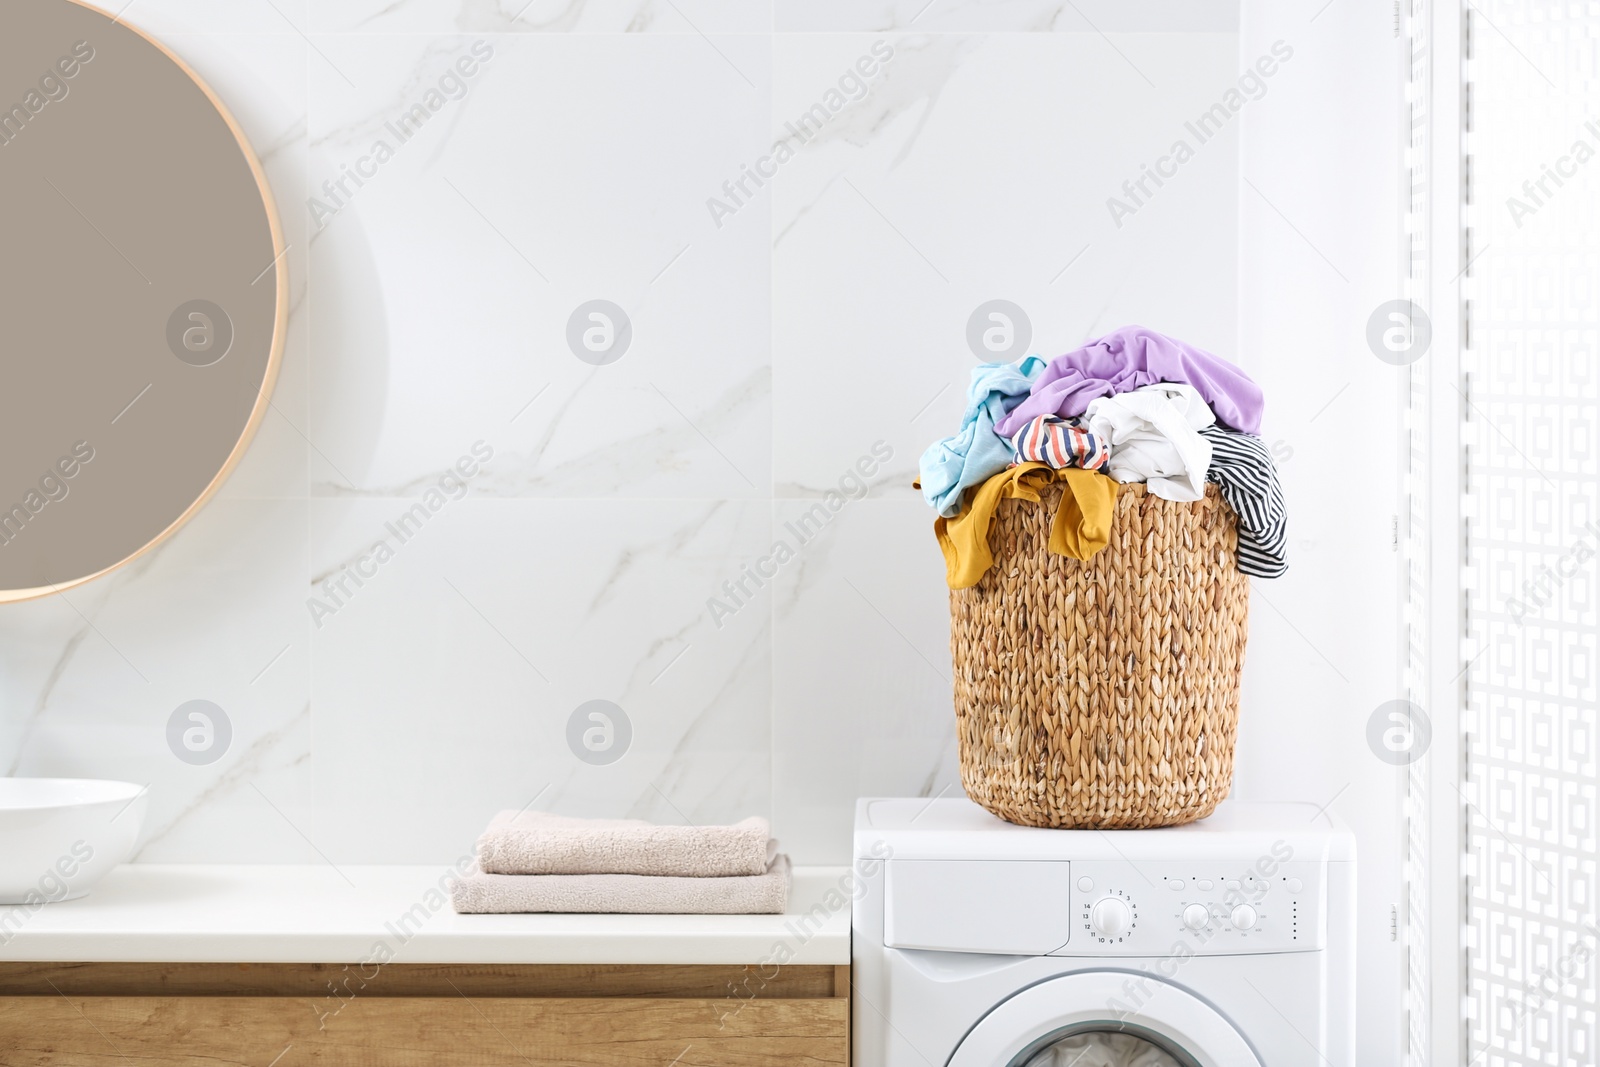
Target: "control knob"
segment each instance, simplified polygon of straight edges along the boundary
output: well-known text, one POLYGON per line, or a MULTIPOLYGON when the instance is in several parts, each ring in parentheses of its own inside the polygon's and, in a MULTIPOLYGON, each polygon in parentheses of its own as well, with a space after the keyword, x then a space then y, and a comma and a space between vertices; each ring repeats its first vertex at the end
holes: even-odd
POLYGON ((1210 915, 1208 908, 1204 904, 1195 903, 1187 906, 1183 912, 1182 919, 1185 926, 1191 930, 1199 931, 1205 928, 1209 923, 1210 915))
POLYGON ((1097 901, 1092 909, 1090 919, 1091 925, 1103 938, 1119 938, 1128 931, 1132 922, 1132 913, 1128 904, 1118 897, 1108 896, 1097 901))
POLYGON ((1230 916, 1230 922, 1236 929, 1247 930, 1251 929, 1256 925, 1258 916, 1256 911, 1250 904, 1240 904, 1232 909, 1230 916))

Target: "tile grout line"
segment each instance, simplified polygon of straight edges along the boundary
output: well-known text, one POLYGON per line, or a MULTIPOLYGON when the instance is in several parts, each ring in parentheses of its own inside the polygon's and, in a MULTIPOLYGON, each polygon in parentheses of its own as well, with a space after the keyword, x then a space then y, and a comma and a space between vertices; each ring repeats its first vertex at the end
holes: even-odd
MULTIPOLYGON (((773 490, 776 484, 777 437, 775 421, 772 416, 776 395, 776 291, 774 243, 776 215, 773 195, 767 198, 768 228, 767 244, 769 300, 768 309, 769 417, 769 474, 766 536, 770 545, 777 520, 777 498, 773 490)), ((778 725, 776 676, 778 661, 777 622, 778 588, 768 598, 769 630, 768 692, 769 750, 767 782, 769 825, 776 824, 777 810, 776 766, 778 725)), ((769 23, 768 46, 769 55, 768 78, 768 129, 777 122, 775 91, 778 61, 775 30, 777 4, 775 0, 768 4, 769 23)))

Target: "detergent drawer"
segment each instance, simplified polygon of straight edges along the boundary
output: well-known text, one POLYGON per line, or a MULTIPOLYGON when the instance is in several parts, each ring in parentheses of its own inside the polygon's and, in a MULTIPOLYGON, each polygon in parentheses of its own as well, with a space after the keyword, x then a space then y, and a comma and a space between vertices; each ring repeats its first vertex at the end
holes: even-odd
POLYGON ((1069 861, 965 861, 892 859, 886 863, 885 904, 885 945, 894 948, 1042 956, 1066 945, 1071 927, 1069 861))

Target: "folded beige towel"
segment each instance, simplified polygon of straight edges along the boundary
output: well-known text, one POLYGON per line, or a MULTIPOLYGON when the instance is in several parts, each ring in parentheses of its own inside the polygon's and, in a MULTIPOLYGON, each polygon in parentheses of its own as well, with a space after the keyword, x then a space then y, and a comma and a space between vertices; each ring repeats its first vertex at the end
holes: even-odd
POLYGON ((453 909, 464 914, 525 913, 679 914, 781 914, 786 910, 791 874, 789 857, 777 854, 762 875, 726 877, 673 877, 621 874, 504 875, 474 871, 451 883, 453 909))
POLYGON ((479 867, 483 873, 512 875, 617 874, 694 877, 758 876, 766 872, 777 850, 765 818, 751 817, 730 826, 661 826, 638 820, 581 819, 530 811, 504 811, 493 818, 486 832, 477 841, 479 867))

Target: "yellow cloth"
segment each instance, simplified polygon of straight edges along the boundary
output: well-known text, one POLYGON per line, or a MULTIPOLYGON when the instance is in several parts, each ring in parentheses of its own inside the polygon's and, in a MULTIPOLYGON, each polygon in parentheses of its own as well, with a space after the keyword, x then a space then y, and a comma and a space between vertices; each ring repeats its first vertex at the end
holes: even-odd
POLYGON ((974 586, 995 562, 987 540, 994 513, 1002 499, 1014 497, 1038 503, 1041 490, 1054 480, 1064 482, 1065 490, 1052 523, 1048 549, 1058 554, 1086 560, 1107 546, 1119 483, 1102 473, 1074 468, 1053 469, 1040 462, 1026 462, 998 473, 970 492, 964 508, 955 518, 935 520, 935 532, 947 564, 947 584, 954 589, 974 586))

